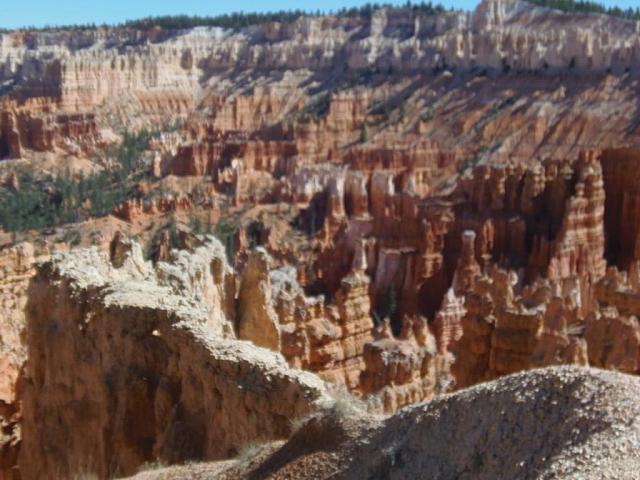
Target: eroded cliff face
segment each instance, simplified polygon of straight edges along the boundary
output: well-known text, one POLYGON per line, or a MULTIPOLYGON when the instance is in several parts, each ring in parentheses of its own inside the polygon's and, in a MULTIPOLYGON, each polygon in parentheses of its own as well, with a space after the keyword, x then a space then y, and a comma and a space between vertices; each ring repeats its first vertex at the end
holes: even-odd
MULTIPOLYGON (((620 247, 619 237, 622 224, 618 219, 621 214, 629 215, 629 210, 618 203, 624 198, 632 198, 635 187, 624 181, 612 159, 617 159, 628 168, 637 164, 638 155, 628 150, 612 150, 604 152, 592 152, 582 155, 572 176, 574 183, 573 196, 566 200, 562 218, 555 241, 542 240, 547 252, 543 264, 537 264, 542 257, 533 252, 537 268, 542 277, 527 282, 526 270, 497 269, 495 264, 483 272, 477 272, 464 290, 466 315, 462 319, 462 336, 453 349, 456 359, 452 369, 459 387, 533 367, 566 363, 595 366, 637 373, 637 306, 638 272, 632 249, 620 247), (605 257, 621 263, 627 270, 620 272, 616 266, 610 266, 605 273, 605 257), (547 264, 546 272, 538 267, 547 264), (605 238, 610 240, 605 249, 605 238)), ((462 263, 456 273, 467 270, 462 263)), ((536 239, 534 245, 541 245, 541 241, 536 239)), ((540 186, 538 192, 549 188, 540 186)))
MULTIPOLYGON (((609 189, 613 189, 612 199, 633 195, 634 187, 621 187, 611 159, 626 155, 626 168, 631 171, 634 154, 628 151, 588 151, 574 161, 550 160, 524 165, 480 165, 470 170, 450 194, 442 196, 418 196, 415 177, 386 170, 367 174, 336 169, 328 180, 324 169, 303 178, 308 198, 322 194, 323 201, 308 207, 323 224, 316 236, 318 243, 318 281, 328 293, 339 296, 331 287, 349 271, 349 264, 362 257, 360 263, 371 279, 370 291, 374 315, 390 315, 390 323, 379 332, 380 340, 365 346, 364 391, 394 391, 401 398, 426 398, 438 391, 437 380, 446 384, 449 365, 457 388, 533 367, 566 363, 620 366, 626 350, 634 353, 636 290, 638 284, 637 261, 629 271, 629 276, 606 272, 606 259, 617 252, 618 244, 606 247, 605 239, 618 234, 619 224, 606 220, 631 210, 606 201, 609 189), (438 373, 426 374, 426 369, 399 358, 419 355, 408 351, 426 344, 405 342, 414 329, 411 318, 422 315, 428 317, 441 358, 431 363, 438 373), (419 373, 432 382, 416 396, 401 393, 413 375, 419 373), (612 341, 614 329, 629 329, 628 341, 612 341), (611 359, 602 350, 604 342, 615 343, 611 359), (378 370, 379 376, 374 380, 371 372, 378 370)), ((386 400, 389 410, 403 405, 403 400, 386 400)))
POLYGON ((279 322, 271 300, 272 290, 269 274, 270 257, 264 249, 260 248, 251 254, 247 266, 240 283, 238 299, 238 314, 237 325, 238 337, 250 341, 256 345, 276 351, 280 351, 281 343, 279 322))
POLYGON ((325 395, 325 384, 310 373, 291 370, 280 355, 234 339, 233 329, 226 329, 233 297, 225 278, 228 269, 220 243, 211 240, 191 253, 181 252, 169 263, 160 263, 154 268, 142 260, 138 244, 128 243, 129 249, 113 260, 93 249, 54 257, 40 266, 31 286, 27 314, 27 343, 29 360, 25 371, 20 469, 25 478, 45 478, 55 472, 56 478, 69 478, 80 473, 93 472, 102 478, 132 473, 145 462, 157 460, 173 463, 190 460, 224 458, 235 455, 245 444, 259 439, 287 437, 292 419, 309 413, 325 395))
POLYGON ((321 377, 333 383, 355 390, 359 388, 360 375, 365 367, 363 352, 367 343, 372 341, 373 325, 368 292, 369 280, 362 270, 356 269, 342 280, 339 291, 332 304, 326 304, 324 297, 308 297, 297 283, 294 269, 281 269, 271 273, 275 285, 273 303, 277 312, 282 334, 282 352, 292 366, 317 372, 321 377))
POLYGON ((440 64, 467 68, 484 67, 535 70, 541 68, 566 68, 574 60, 572 67, 586 71, 601 71, 607 68, 622 69, 634 66, 638 59, 638 23, 600 15, 573 16, 569 25, 561 26, 569 15, 516 0, 484 0, 473 13, 456 12, 428 15, 409 9, 380 9, 369 17, 323 18, 302 18, 292 23, 270 23, 235 31, 212 28, 196 28, 175 33, 152 27, 145 30, 125 29, 99 29, 90 31, 18 32, 3 35, 0 45, 3 61, 3 77, 14 80, 24 95, 39 93, 62 94, 66 102, 80 104, 98 103, 108 95, 117 95, 125 90, 128 82, 150 91, 197 83, 201 73, 213 74, 238 66, 244 69, 311 70, 330 69, 340 56, 351 70, 373 65, 405 71, 414 71, 440 64), (94 89, 81 88, 96 67, 103 74, 91 79, 94 89))
POLYGON ((331 293, 338 279, 347 274, 350 260, 362 249, 367 259, 367 273, 371 276, 374 311, 386 315, 388 303, 393 303, 392 324, 397 335, 404 315, 422 314, 434 319, 445 293, 452 285, 457 295, 471 286, 482 265, 494 263, 516 270, 521 282, 529 283, 539 276, 561 280, 579 276, 591 284, 604 275, 606 264, 604 259, 605 241, 604 210, 605 195, 598 153, 584 155, 574 162, 549 161, 526 166, 483 165, 473 169, 450 195, 423 197, 417 194, 414 176, 378 170, 360 183, 349 181, 357 174, 337 172, 336 176, 347 175, 343 187, 330 193, 330 183, 319 189, 338 206, 315 215, 323 221, 318 249, 318 280, 325 290, 331 293))
POLYGON ((34 252, 32 245, 25 243, 0 251, 0 293, 2 300, 0 307, 0 416, 0 477, 10 479, 19 478, 16 466, 21 437, 20 426, 22 411, 19 392, 23 366, 27 356, 26 346, 24 340, 24 330, 25 326, 24 309, 27 298, 27 289, 33 272, 34 252))
POLYGON ((632 173, 639 163, 638 151, 634 149, 609 149, 602 152, 602 166, 606 192, 606 226, 609 234, 607 238, 607 251, 608 259, 613 263, 624 269, 628 269, 637 260, 639 255, 638 230, 636 218, 638 210, 638 187, 632 173))
MULTIPOLYGON (((332 384, 345 387, 357 396, 374 397, 385 411, 392 412, 410 403, 431 398, 434 394, 445 391, 449 385, 449 369, 452 358, 445 343, 451 334, 448 327, 446 333, 438 332, 444 346, 438 349, 434 335, 425 318, 405 318, 402 330, 396 338, 392 332, 388 318, 375 328, 369 293, 370 281, 365 272, 366 262, 363 250, 355 257, 350 273, 341 280, 340 285, 330 301, 322 296, 308 296, 297 281, 295 268, 289 266, 269 271, 268 267, 270 259, 261 248, 251 254, 241 282, 241 292, 238 298, 238 331, 240 337, 282 353, 292 367, 311 371, 332 384)), ((463 314, 459 305, 443 304, 442 317, 452 322, 463 314)))
POLYGON ((362 163, 357 147, 362 129, 368 129, 367 142, 373 143, 379 156, 395 163, 429 150, 441 162, 453 159, 459 162, 489 155, 503 159, 536 155, 577 156, 579 150, 638 141, 635 121, 637 86, 635 79, 640 52, 639 23, 602 15, 569 15, 516 0, 484 0, 473 13, 447 12, 431 16, 410 8, 380 9, 369 16, 301 18, 291 23, 270 23, 234 30, 201 27, 181 30, 115 28, 50 32, 10 32, 0 36, 0 80, 19 107, 3 107, 0 155, 12 158, 24 155, 24 149, 47 150, 63 145, 84 147, 101 139, 98 127, 135 129, 169 124, 189 118, 179 145, 167 161, 166 172, 183 175, 217 175, 241 157, 249 170, 286 170, 293 163, 315 163, 345 158, 362 163), (609 123, 606 133, 598 127, 603 120, 609 123), (589 108, 597 100, 603 108, 589 108))
POLYGON ((0 155, 12 159, 21 158, 26 149, 38 152, 56 151, 74 154, 94 152, 105 144, 99 132, 94 113, 66 113, 56 102, 49 99, 30 99, 24 104, 19 106, 17 101, 0 102, 0 155))

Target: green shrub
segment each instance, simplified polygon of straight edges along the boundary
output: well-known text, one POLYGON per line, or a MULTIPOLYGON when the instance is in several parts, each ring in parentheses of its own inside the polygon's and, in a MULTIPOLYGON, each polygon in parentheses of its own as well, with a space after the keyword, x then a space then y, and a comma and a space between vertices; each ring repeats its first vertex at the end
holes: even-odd
POLYGON ((69 230, 62 236, 62 241, 69 244, 73 246, 78 246, 81 242, 81 234, 79 231, 75 230, 69 230))
POLYGON ((177 249, 181 248, 181 244, 175 219, 173 219, 166 226, 156 231, 153 236, 147 244, 145 250, 145 256, 148 260, 153 258, 157 250, 164 232, 168 231, 169 235, 169 249, 177 249))
POLYGON ((234 225, 222 219, 221 219, 216 226, 214 234, 220 241, 223 244, 229 263, 233 265, 235 261, 236 246, 235 243, 236 229, 234 225))
POLYGON ((360 135, 360 143, 366 143, 368 139, 368 133, 366 124, 364 124, 361 126, 360 135))

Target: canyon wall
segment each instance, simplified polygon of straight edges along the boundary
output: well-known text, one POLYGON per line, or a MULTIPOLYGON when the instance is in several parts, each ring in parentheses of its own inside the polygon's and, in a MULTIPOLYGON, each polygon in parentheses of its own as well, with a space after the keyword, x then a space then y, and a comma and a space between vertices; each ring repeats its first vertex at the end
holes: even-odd
POLYGON ((100 103, 107 95, 115 97, 130 85, 140 85, 140 90, 155 91, 197 83, 201 73, 211 74, 236 67, 247 69, 269 68, 278 70, 329 69, 341 58, 350 69, 358 70, 371 65, 403 71, 415 71, 442 65, 466 68, 493 68, 501 70, 506 66, 516 69, 565 68, 571 65, 578 70, 593 71, 633 67, 640 56, 637 22, 601 15, 573 15, 535 6, 519 0, 485 0, 472 12, 443 12, 437 15, 428 15, 412 9, 380 9, 368 17, 301 18, 291 23, 268 23, 236 31, 204 27, 174 32, 152 27, 137 30, 132 28, 47 32, 16 32, 4 34, 0 40, 3 79, 13 79, 24 96, 53 96, 62 94, 64 101, 74 106, 100 103), (88 79, 88 71, 99 70, 101 75, 88 79), (88 80, 94 85, 91 89, 85 87, 88 80))
POLYGON ((0 132, 0 156, 14 158, 23 154, 18 145, 39 150, 62 144, 81 144, 95 140, 95 126, 119 130, 162 127, 189 120, 174 158, 167 160, 166 173, 216 176, 235 159, 244 158, 248 169, 286 170, 293 162, 314 163, 344 158, 363 165, 357 146, 363 130, 367 141, 375 144, 380 158, 424 156, 418 152, 428 151, 441 162, 455 158, 457 163, 489 155, 502 159, 540 155, 576 156, 581 149, 614 146, 630 142, 638 146, 634 79, 640 57, 639 23, 605 15, 570 15, 517 0, 483 0, 474 12, 441 12, 435 15, 408 8, 378 9, 370 15, 303 17, 289 23, 271 22, 235 30, 210 27, 185 29, 141 28, 98 28, 93 30, 19 31, 0 34, 0 79, 3 94, 29 110, 21 122, 4 118, 0 132), (595 100, 603 103, 601 110, 589 108, 595 100), (601 120, 610 125, 606 133, 599 128, 601 120))
POLYGON ((638 270, 620 273, 612 267, 605 272, 606 238, 609 234, 607 188, 617 178, 606 159, 631 152, 586 152, 577 161, 534 163, 530 167, 477 165, 447 196, 437 199, 417 196, 415 179, 405 173, 333 171, 327 182, 312 174, 300 185, 299 194, 308 198, 323 193, 323 212, 321 229, 315 235, 322 252, 317 265, 323 279, 341 279, 327 297, 311 297, 298 283, 299 272, 293 266, 274 268, 267 250, 253 250, 238 276, 228 264, 221 243, 193 237, 188 250, 166 252, 155 266, 143 260, 140 245, 116 235, 108 254, 93 249, 58 255, 40 266, 29 288, 26 332, 28 360, 23 379, 20 470, 28 479, 56 469, 63 476, 86 469, 103 476, 129 473, 145 462, 161 459, 173 463, 191 459, 222 458, 234 455, 244 444, 264 435, 272 439, 288 435, 289 419, 313 410, 325 394, 325 384, 307 370, 360 396, 375 396, 388 413, 449 390, 535 367, 567 363, 597 366, 637 373, 640 364, 638 270), (83 439, 98 432, 98 441, 88 446, 83 439), (69 439, 62 451, 59 438, 69 439))
MULTIPOLYGON (((542 265, 547 265, 547 271, 540 271, 542 277, 522 283, 524 270, 499 269, 495 265, 483 272, 477 272, 464 290, 466 314, 462 321, 462 336, 453 349, 456 359, 452 370, 459 387, 537 366, 566 363, 597 366, 638 374, 637 349, 639 330, 636 317, 638 313, 638 272, 632 248, 619 244, 628 238, 629 232, 622 232, 631 216, 635 183, 626 181, 622 172, 632 171, 640 160, 637 152, 623 149, 585 153, 577 163, 578 171, 571 175, 575 183, 573 197, 567 199, 555 241, 534 239, 534 245, 548 244, 542 265), (613 264, 605 270, 605 258, 613 264)), ((542 258, 533 250, 536 265, 542 258)), ((548 213, 544 218, 554 218, 548 213)))
MULTIPOLYGON (((371 280, 372 313, 379 318, 389 316, 378 341, 364 345, 364 390, 383 392, 390 384, 398 395, 406 379, 373 380, 371 375, 385 363, 374 358, 401 358, 401 342, 415 330, 411 318, 426 315, 442 356, 434 364, 446 365, 448 352, 454 353, 450 364, 456 389, 536 366, 569 363, 599 365, 621 364, 625 351, 634 351, 633 340, 613 340, 616 329, 629 329, 631 339, 636 335, 638 272, 636 262, 627 274, 607 273, 607 260, 614 252, 605 240, 618 237, 621 224, 608 221, 623 212, 630 220, 633 208, 618 206, 616 198, 631 198, 636 187, 621 179, 621 172, 634 170, 638 157, 633 151, 585 151, 577 160, 534 162, 530 165, 480 165, 470 170, 448 196, 422 198, 415 194, 414 182, 390 171, 378 171, 372 174, 333 171, 342 186, 336 189, 320 169, 303 182, 313 191, 324 192, 324 201, 308 209, 320 208, 314 216, 324 223, 316 235, 319 256, 316 265, 323 290, 338 296, 332 286, 349 271, 349 263, 361 256, 367 261, 359 261, 371 280), (602 351, 602 341, 610 341, 618 352, 608 361, 608 353, 602 351), (626 156, 618 171, 614 159, 626 156)), ((426 399, 437 390, 433 384, 419 395, 426 399)), ((422 367, 413 364, 407 372, 420 372, 422 367)))
POLYGON ((56 151, 66 151, 70 153, 88 152, 93 151, 102 146, 103 141, 98 130, 94 113, 66 113, 60 110, 58 104, 47 99, 31 99, 26 105, 18 106, 16 101, 0 103, 0 157, 14 158, 21 158, 25 149, 39 152, 56 151), (45 104, 39 104, 37 100, 43 100, 45 104))

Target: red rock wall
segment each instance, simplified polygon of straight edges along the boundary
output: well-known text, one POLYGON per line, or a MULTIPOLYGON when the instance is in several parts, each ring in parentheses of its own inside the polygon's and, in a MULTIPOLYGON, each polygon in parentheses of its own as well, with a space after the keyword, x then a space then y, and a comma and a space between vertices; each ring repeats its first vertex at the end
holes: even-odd
POLYGON ((47 105, 38 105, 34 98, 27 105, 18 107, 15 102, 7 102, 0 106, 0 156, 12 158, 21 158, 23 150, 28 149, 42 152, 60 149, 65 149, 75 153, 94 147, 101 141, 94 113, 80 113, 70 114, 61 112, 55 113, 58 107, 56 102, 52 99, 43 99, 47 105))
POLYGON ((634 174, 640 165, 640 151, 636 149, 609 149, 603 151, 601 157, 604 185, 606 193, 605 224, 607 235, 607 259, 612 263, 624 269, 628 269, 632 262, 640 259, 640 187, 634 174))

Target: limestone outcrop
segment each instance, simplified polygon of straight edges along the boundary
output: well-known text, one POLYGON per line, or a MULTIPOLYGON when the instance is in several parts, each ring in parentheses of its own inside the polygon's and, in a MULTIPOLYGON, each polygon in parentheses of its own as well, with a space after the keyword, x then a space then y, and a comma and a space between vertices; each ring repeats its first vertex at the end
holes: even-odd
MULTIPOLYGON (((544 8, 538 8, 521 0, 484 0, 473 13, 451 12, 433 16, 409 9, 381 9, 368 18, 302 18, 291 24, 271 23, 237 32, 214 28, 204 28, 182 31, 177 37, 161 29, 100 29, 77 32, 5 33, 0 44, 4 76, 15 79, 23 95, 63 93, 63 100, 71 105, 88 105, 125 92, 128 82, 151 92, 174 89, 197 82, 199 72, 213 73, 238 65, 243 69, 268 67, 280 70, 329 69, 337 59, 341 45, 350 40, 343 57, 351 70, 376 65, 407 72, 439 65, 467 68, 480 67, 502 70, 506 66, 516 70, 533 70, 541 68, 562 69, 572 66, 578 71, 598 72, 609 68, 616 70, 633 66, 638 54, 637 23, 602 15, 583 16, 566 25, 570 15, 544 8), (88 72, 97 68, 103 74, 91 79, 94 88, 86 91, 79 87, 90 78, 88 72), (101 41, 114 46, 103 51, 95 48, 101 41), (363 30, 367 34, 354 39, 354 32, 363 30), (127 43, 132 46, 123 52, 117 48, 127 43), (398 41, 398 32, 404 33, 403 41, 398 41), (48 63, 46 53, 55 60, 48 63), (39 78, 34 72, 45 72, 39 78)), ((233 113, 242 107, 236 106, 220 119, 232 128, 249 119, 238 119, 233 113)), ((273 105, 265 102, 260 104, 266 113, 273 105)))
POLYGON ((267 252, 261 248, 257 248, 250 256, 239 286, 237 328, 238 338, 250 341, 259 346, 279 352, 281 344, 279 321, 271 300, 271 285, 269 276, 270 258, 267 252))
POLYGON ((68 113, 59 110, 57 103, 49 99, 32 99, 25 105, 18 106, 16 102, 0 102, 0 158, 21 158, 23 151, 30 150, 42 152, 65 151, 69 153, 93 152, 103 141, 99 132, 94 113, 68 113))
POLYGON ((369 279, 361 270, 356 270, 342 280, 340 288, 332 303, 326 304, 324 298, 307 296, 298 284, 293 270, 286 268, 271 272, 274 288, 273 304, 277 313, 282 335, 282 352, 292 366, 315 372, 324 379, 338 385, 344 385, 351 390, 358 390, 360 374, 365 369, 364 351, 367 344, 373 340, 373 321, 370 310, 370 302, 368 293, 369 279))
POLYGON ((161 197, 148 200, 127 200, 114 208, 113 215, 123 220, 130 222, 145 215, 163 214, 167 214, 193 211, 194 207, 192 200, 187 196, 182 196, 166 195, 161 197))
POLYGON ((394 412, 407 405, 433 398, 437 394, 447 391, 450 385, 450 367, 453 359, 449 351, 438 351, 436 340, 424 318, 413 318, 405 317, 402 331, 397 338, 393 336, 388 321, 382 324, 376 333, 376 340, 366 345, 364 351, 365 369, 361 375, 359 388, 363 394, 375 394, 380 400, 385 412, 394 412))
POLYGON ((287 437, 291 419, 308 414, 325 395, 325 384, 312 374, 290 369, 280 355, 234 339, 233 329, 228 328, 234 306, 232 284, 227 282, 228 268, 220 242, 209 240, 192 252, 176 252, 170 263, 159 262, 155 267, 142 260, 139 244, 124 241, 112 263, 107 256, 94 249, 54 255, 50 261, 40 265, 31 286, 27 314, 27 345, 29 358, 25 372, 23 400, 24 411, 20 469, 25 478, 44 478, 54 471, 59 479, 90 471, 102 478, 133 473, 140 465, 150 461, 183 462, 188 460, 224 458, 235 455, 244 444, 260 439, 287 437))

